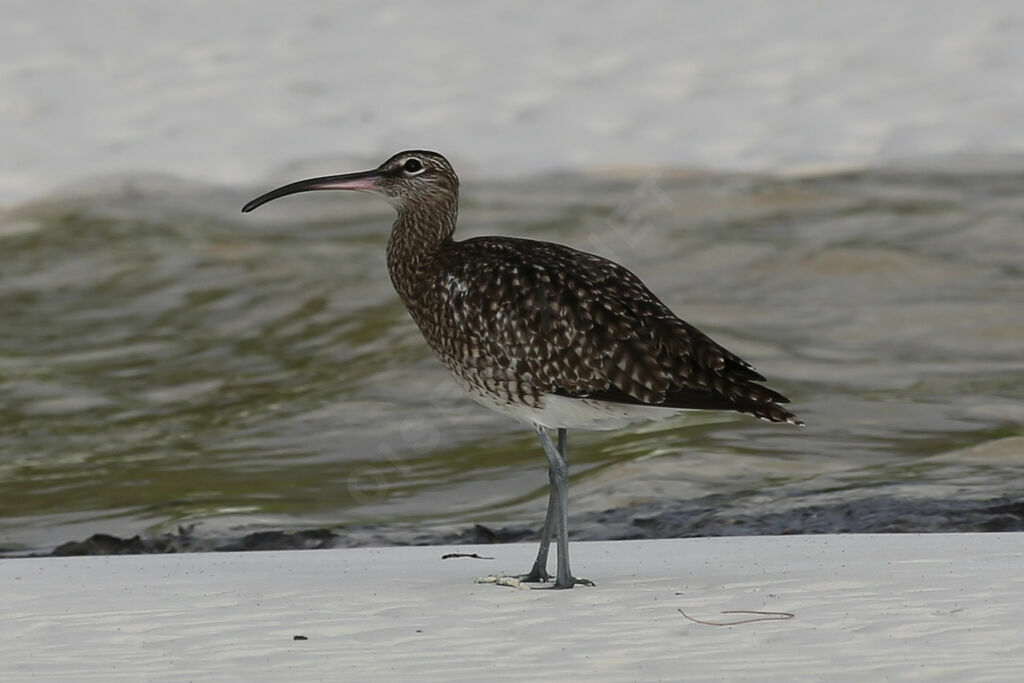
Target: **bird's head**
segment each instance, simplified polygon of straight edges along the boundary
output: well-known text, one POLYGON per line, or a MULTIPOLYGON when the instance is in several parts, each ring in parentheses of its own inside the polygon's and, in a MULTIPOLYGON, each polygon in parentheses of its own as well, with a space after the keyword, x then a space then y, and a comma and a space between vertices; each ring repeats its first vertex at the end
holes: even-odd
POLYGON ((401 211, 405 206, 414 203, 426 206, 435 205, 448 205, 457 201, 459 183, 458 178, 448 161, 441 155, 435 152, 420 150, 399 152, 373 170, 314 178, 291 183, 268 192, 252 200, 243 207, 242 212, 249 212, 268 202, 287 195, 314 190, 356 190, 379 194, 401 211))

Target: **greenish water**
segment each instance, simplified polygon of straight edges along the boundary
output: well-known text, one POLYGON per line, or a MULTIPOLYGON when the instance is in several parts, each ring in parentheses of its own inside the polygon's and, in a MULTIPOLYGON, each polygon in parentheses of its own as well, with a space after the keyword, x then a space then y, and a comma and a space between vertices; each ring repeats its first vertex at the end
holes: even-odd
MULTIPOLYGON (((290 198, 243 217, 240 204, 266 188, 226 190, 154 178, 112 182, 0 211, 0 547, 14 551, 41 550, 97 532, 152 535, 194 523, 196 534, 236 535, 265 528, 445 529, 474 524, 540 524, 546 499, 545 461, 530 430, 471 403, 448 381, 391 289, 383 259, 392 210, 375 198, 327 193, 290 198)), ((737 415, 695 414, 619 432, 571 434, 573 514, 711 497, 755 514, 777 512, 805 503, 873 497, 983 499, 1015 494, 1024 468, 1024 316, 1024 174, 873 172, 810 178, 661 174, 466 184, 459 235, 504 234, 559 241, 615 258, 637 272, 675 311, 754 364, 791 398, 807 429, 767 424, 737 415)))

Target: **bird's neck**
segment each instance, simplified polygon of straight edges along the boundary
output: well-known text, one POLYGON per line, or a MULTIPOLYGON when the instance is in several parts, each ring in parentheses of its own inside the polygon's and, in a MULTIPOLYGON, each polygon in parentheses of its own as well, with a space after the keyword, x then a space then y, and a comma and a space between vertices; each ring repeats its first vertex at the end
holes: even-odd
POLYGON ((404 206, 398 208, 399 215, 394 224, 387 246, 387 263, 392 282, 396 290, 407 306, 418 298, 418 285, 424 283, 423 269, 430 261, 439 248, 452 242, 457 218, 457 196, 450 200, 417 206, 404 206))

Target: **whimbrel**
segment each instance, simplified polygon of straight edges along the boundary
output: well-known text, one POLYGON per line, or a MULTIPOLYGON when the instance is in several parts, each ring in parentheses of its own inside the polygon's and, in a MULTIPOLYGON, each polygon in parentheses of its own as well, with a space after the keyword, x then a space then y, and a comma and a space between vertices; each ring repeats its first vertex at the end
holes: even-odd
POLYGON ((244 213, 285 195, 314 190, 358 190, 379 194, 398 210, 387 246, 387 264, 392 283, 427 342, 457 382, 477 402, 534 426, 549 463, 550 495, 537 558, 530 572, 518 578, 525 582, 548 582, 547 561, 552 534, 557 536, 556 589, 593 583, 572 576, 568 550, 568 429, 615 429, 636 421, 670 416, 684 410, 733 410, 773 422, 804 424, 781 405, 789 399, 761 384, 765 379, 753 367, 677 316, 629 270, 605 258, 555 243, 505 237, 481 237, 459 241, 453 239, 457 219, 459 180, 448 160, 433 151, 401 151, 373 170, 301 180, 265 193, 243 206, 244 213), (548 430, 557 431, 556 446, 548 430))

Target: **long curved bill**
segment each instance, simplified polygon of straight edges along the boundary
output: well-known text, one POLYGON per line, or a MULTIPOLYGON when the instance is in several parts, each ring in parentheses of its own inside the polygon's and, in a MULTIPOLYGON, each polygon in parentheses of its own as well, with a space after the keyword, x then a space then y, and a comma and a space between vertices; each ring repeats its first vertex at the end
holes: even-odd
POLYGON ((319 190, 346 190, 373 191, 377 190, 377 182, 380 178, 379 170, 372 170, 346 174, 327 176, 303 180, 291 183, 270 191, 248 202, 242 209, 242 213, 247 213, 273 200, 289 195, 303 192, 319 190))

